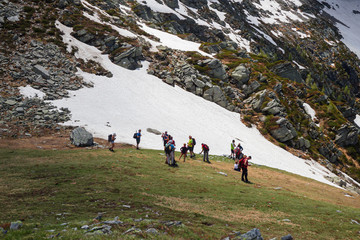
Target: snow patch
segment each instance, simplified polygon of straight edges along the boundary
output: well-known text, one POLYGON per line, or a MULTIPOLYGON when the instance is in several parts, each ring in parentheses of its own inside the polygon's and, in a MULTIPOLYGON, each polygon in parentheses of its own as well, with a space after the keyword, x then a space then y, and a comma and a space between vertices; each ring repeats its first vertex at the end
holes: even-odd
POLYGON ((30 98, 40 98, 40 99, 44 98, 45 95, 46 94, 41 91, 33 88, 29 85, 26 85, 28 86, 22 87, 23 86, 19 87, 19 89, 20 93, 24 96, 30 98))
POLYGON ((360 127, 360 115, 356 115, 356 117, 354 121, 355 124, 359 127, 360 127))

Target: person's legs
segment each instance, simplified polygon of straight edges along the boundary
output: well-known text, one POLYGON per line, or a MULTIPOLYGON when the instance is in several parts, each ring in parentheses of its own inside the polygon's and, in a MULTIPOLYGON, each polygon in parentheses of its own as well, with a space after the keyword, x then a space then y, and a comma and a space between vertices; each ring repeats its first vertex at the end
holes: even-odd
POLYGON ((207 150, 205 153, 204 151, 204 156, 205 154, 206 152, 206 161, 209 162, 209 155, 207 150))
POLYGON ((183 155, 183 154, 182 152, 179 158, 179 162, 180 160, 183 155))
POLYGON ((138 137, 136 141, 137 143, 137 144, 136 148, 139 149, 139 146, 138 148, 140 141, 140 139, 138 137))
POLYGON ((184 162, 185 162, 187 155, 187 153, 185 153, 184 156, 184 162))
POLYGON ((171 165, 174 165, 175 163, 174 155, 174 151, 175 150, 171 151, 170 156, 171 154, 171 165))

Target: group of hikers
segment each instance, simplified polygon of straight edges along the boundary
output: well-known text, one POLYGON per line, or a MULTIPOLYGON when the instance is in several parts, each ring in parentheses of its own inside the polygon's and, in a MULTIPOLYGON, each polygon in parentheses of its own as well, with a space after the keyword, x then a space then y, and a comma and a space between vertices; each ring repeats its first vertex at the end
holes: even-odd
MULTIPOLYGON (((165 163, 171 166, 177 166, 177 164, 175 158, 175 154, 176 145, 174 140, 172 136, 167 133, 167 131, 165 131, 161 136, 163 141, 164 149, 166 155, 166 159, 165 163)), ((181 154, 179 158, 179 162, 182 157, 183 157, 185 163, 185 161, 189 150, 190 155, 190 159, 195 157, 194 148, 196 144, 196 140, 190 134, 188 144, 184 143, 183 145, 180 149, 181 154)), ((210 163, 208 154, 209 152, 209 148, 207 144, 201 143, 202 150, 199 154, 204 153, 203 161, 206 162, 210 163)))
MULTIPOLYGON (((237 145, 235 144, 235 140, 232 140, 231 145, 231 153, 230 158, 234 159, 234 170, 237 171, 242 172, 241 180, 249 184, 248 177, 248 170, 249 162, 248 162, 251 158, 251 156, 247 156, 243 154, 243 148, 240 143, 237 145)), ((175 159, 175 153, 176 145, 174 140, 172 136, 165 131, 161 136, 163 141, 164 149, 166 156, 165 163, 169 165, 174 167, 178 166, 175 159)), ((190 153, 190 158, 195 158, 194 148, 196 144, 196 140, 190 134, 188 144, 184 143, 180 150, 181 156, 180 154, 179 161, 183 156, 183 160, 185 163, 188 152, 190 153)), ((203 142, 201 145, 201 151, 199 154, 203 154, 203 161, 209 163, 209 146, 203 142)), ((110 151, 114 152, 114 145, 116 138, 116 133, 108 135, 108 141, 110 144, 110 151)), ((133 137, 136 141, 136 149, 139 150, 139 146, 141 137, 141 129, 140 129, 134 133, 133 137)))

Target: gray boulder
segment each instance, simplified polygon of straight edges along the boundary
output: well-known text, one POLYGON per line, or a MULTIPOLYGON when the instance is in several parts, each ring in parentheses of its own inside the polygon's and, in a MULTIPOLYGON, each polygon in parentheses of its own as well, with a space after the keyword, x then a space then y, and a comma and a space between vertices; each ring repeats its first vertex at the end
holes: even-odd
POLYGON ((20 229, 23 225, 24 224, 20 221, 15 221, 17 222, 11 222, 10 229, 11 230, 16 230, 20 229))
POLYGON ((202 62, 210 68, 209 73, 212 77, 220 79, 223 81, 227 80, 228 77, 225 69, 223 64, 222 64, 220 60, 216 59, 209 59, 202 62))
POLYGON ((251 95, 253 93, 261 86, 259 82, 255 80, 251 82, 250 85, 245 85, 244 89, 242 90, 244 90, 244 94, 247 96, 251 95))
POLYGON ((204 98, 207 100, 214 102, 223 107, 227 107, 228 103, 227 104, 227 100, 223 92, 219 86, 212 86, 214 87, 210 88, 204 92, 203 97, 204 98))
POLYGON ((275 122, 279 125, 279 128, 275 129, 270 131, 271 135, 276 139, 281 142, 285 142, 295 138, 296 136, 297 138, 297 134, 296 130, 290 122, 285 118, 281 118, 275 122))
POLYGON ((239 65, 239 66, 235 68, 235 70, 231 73, 232 83, 237 85, 239 88, 244 84, 245 84, 249 81, 250 77, 250 70, 244 65, 239 65))
MULTIPOLYGON (((277 115, 286 111, 285 107, 284 107, 275 99, 274 99, 270 101, 265 108, 262 109, 262 113, 263 112, 267 114, 277 115)), ((284 114, 280 114, 282 115, 284 114)))
POLYGON ((93 139, 93 135, 81 127, 78 127, 72 131, 70 135, 70 140, 73 145, 80 147, 92 146, 94 142, 93 139))
POLYGON ((253 229, 246 233, 241 235, 234 238, 232 239, 243 240, 263 240, 263 239, 261 235, 260 230, 256 228, 253 229))
POLYGON ((265 90, 258 92, 254 98, 252 99, 251 104, 252 108, 256 111, 259 112, 261 109, 263 103, 265 99, 267 92, 266 88, 265 90))
POLYGON ((335 146, 332 142, 328 142, 330 143, 320 145, 322 146, 318 148, 318 150, 320 154, 324 156, 326 159, 332 163, 336 163, 338 159, 342 154, 335 146))
POLYGON ((42 76, 42 77, 46 79, 50 79, 50 75, 48 71, 42 66, 38 65, 36 65, 33 67, 33 71, 38 74, 42 76))
POLYGON ((178 0, 164 0, 164 3, 169 7, 173 9, 178 8, 179 8, 178 0))
POLYGON ((337 132, 337 136, 336 134, 335 142, 340 146, 344 147, 348 146, 352 146, 356 145, 359 141, 360 130, 358 129, 354 126, 349 124, 344 124, 337 132))
POLYGON ((144 57, 142 54, 142 48, 140 47, 133 47, 128 50, 118 55, 113 58, 114 63, 123 67, 130 70, 134 70, 142 66, 140 61, 144 59, 144 57))
POLYGON ((293 81, 300 83, 304 83, 303 79, 302 79, 301 75, 298 71, 291 63, 287 62, 288 63, 277 64, 279 65, 274 66, 271 70, 278 75, 284 78, 287 78, 293 81))

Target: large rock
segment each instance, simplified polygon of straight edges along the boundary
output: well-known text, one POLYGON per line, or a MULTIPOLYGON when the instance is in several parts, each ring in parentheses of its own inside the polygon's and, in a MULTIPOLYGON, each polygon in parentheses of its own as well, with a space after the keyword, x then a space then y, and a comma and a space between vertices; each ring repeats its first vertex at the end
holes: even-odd
POLYGON ((214 87, 210 88, 204 92, 203 97, 204 98, 207 100, 214 102, 223 107, 227 107, 228 103, 227 104, 227 100, 223 92, 219 86, 212 86, 214 87))
POLYGON ((93 135, 81 127, 78 127, 72 131, 70 135, 70 140, 73 145, 80 147, 92 146, 93 144, 93 135))
POLYGON ((234 238, 232 239, 241 240, 263 240, 262 236, 261 235, 260 230, 256 228, 253 229, 246 233, 241 235, 234 238))
MULTIPOLYGON (((262 109, 263 112, 267 114, 277 115, 286 111, 285 107, 282 106, 280 102, 279 102, 275 99, 274 99, 270 101, 265 108, 262 109)), ((280 114, 282 115, 284 114, 280 114)))
POLYGON ((336 134, 335 142, 339 145, 343 147, 356 145, 359 141, 360 130, 355 127, 355 126, 347 124, 344 124, 337 132, 337 136, 336 134))
POLYGON ((296 130, 290 122, 285 118, 281 118, 275 122, 279 125, 279 128, 275 129, 270 131, 271 135, 276 139, 281 142, 286 142, 297 137, 297 133, 296 130))
POLYGON ((290 62, 286 63, 279 64, 273 67, 271 70, 278 75, 284 78, 287 78, 293 81, 295 81, 299 83, 304 83, 303 79, 302 79, 301 75, 298 71, 290 62))
POLYGON ((255 80, 253 81, 248 85, 245 85, 244 90, 244 94, 247 96, 251 95, 253 93, 261 86, 259 82, 255 80))
POLYGON ((338 159, 342 154, 335 146, 332 142, 328 142, 330 143, 322 144, 321 146, 318 150, 321 155, 322 155, 328 160, 332 163, 336 163, 338 159))
POLYGON ((50 75, 48 71, 42 66, 38 65, 36 65, 33 67, 33 71, 38 74, 42 76, 42 77, 46 79, 50 79, 50 75))
POLYGON ((237 85, 239 88, 244 84, 245 84, 249 81, 250 77, 250 71, 247 67, 243 65, 239 65, 239 66, 235 68, 235 70, 231 73, 232 83, 237 85))
POLYGON ((178 0, 164 0, 164 3, 169 7, 173 9, 178 8, 179 8, 178 0))
POLYGON ((227 80, 228 77, 225 69, 223 64, 222 64, 220 60, 216 59, 209 59, 202 62, 210 68, 209 73, 212 77, 217 78, 223 81, 227 80))
POLYGON ((130 70, 134 70, 142 66, 140 61, 143 60, 144 60, 144 58, 142 54, 142 48, 140 47, 133 47, 118 55, 113 58, 114 63, 123 67, 130 70))

